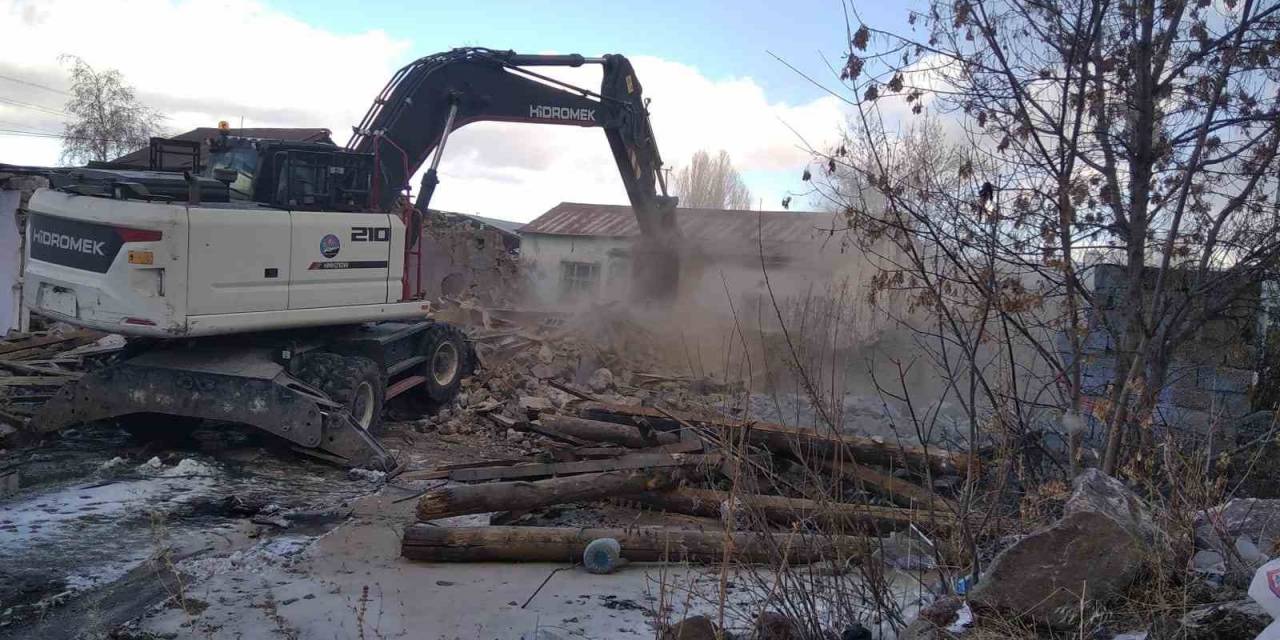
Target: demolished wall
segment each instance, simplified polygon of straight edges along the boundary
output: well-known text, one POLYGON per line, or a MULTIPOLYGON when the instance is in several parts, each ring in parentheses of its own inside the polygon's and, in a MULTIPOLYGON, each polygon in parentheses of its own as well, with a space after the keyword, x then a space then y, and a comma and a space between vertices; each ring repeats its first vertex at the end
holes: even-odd
POLYGON ((35 190, 49 186, 48 180, 44 176, 4 172, 0 171, 0 337, 13 330, 19 330, 22 324, 21 289, 22 260, 25 253, 23 235, 25 231, 27 204, 35 190))
POLYGON ((475 297, 491 304, 507 301, 520 290, 519 237, 460 215, 432 210, 424 218, 421 237, 421 258, 416 273, 410 266, 411 288, 420 286, 426 300, 475 297))

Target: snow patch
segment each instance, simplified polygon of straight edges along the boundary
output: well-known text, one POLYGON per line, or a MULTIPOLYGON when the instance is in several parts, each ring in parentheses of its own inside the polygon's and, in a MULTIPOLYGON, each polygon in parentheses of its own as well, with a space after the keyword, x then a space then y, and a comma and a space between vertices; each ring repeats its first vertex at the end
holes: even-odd
POLYGON ((183 458, 178 464, 171 468, 165 470, 159 474, 165 477, 177 477, 210 476, 218 473, 218 469, 211 465, 189 458, 183 458))

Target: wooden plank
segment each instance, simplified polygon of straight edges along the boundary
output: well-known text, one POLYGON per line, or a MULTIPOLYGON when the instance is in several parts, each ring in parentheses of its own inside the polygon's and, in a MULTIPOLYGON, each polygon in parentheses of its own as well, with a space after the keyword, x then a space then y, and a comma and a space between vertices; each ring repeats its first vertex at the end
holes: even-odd
POLYGON ((550 505, 574 502, 586 502, 612 497, 670 488, 674 485, 668 476, 644 471, 616 471, 559 477, 536 481, 515 481, 441 487, 428 492, 419 499, 416 510, 418 520, 427 521, 461 515, 505 511, 526 511, 550 505))
POLYGON ((60 387, 75 380, 72 376, 58 375, 0 375, 0 387, 60 387))
POLYGON ((527 461, 524 459, 502 459, 450 464, 441 466, 434 469, 403 471, 398 477, 403 480, 429 480, 446 479, 452 471, 470 468, 486 467, 507 466, 521 463, 527 461))
POLYGON ((554 463, 537 463, 498 467, 456 470, 449 474, 449 479, 460 482, 478 482, 488 480, 527 478, 610 471, 680 467, 718 464, 720 459, 718 454, 699 455, 655 453, 629 455, 616 458, 554 463))
POLYGON ((730 431, 745 431, 751 442, 777 452, 788 453, 802 460, 813 458, 841 458, 860 462, 888 465, 896 463, 917 469, 927 466, 939 473, 964 473, 968 465, 967 454, 938 449, 896 444, 870 437, 822 433, 773 423, 741 421, 718 417, 703 417, 669 412, 654 408, 602 403, 586 403, 579 408, 580 415, 591 419, 649 426, 659 429, 673 430, 688 424, 703 428, 730 431))
POLYGON ((860 536, 834 535, 807 535, 800 533, 728 533, 715 529, 703 530, 660 527, 619 529, 605 528, 490 526, 474 527, 444 527, 416 523, 406 528, 402 541, 402 556, 412 560, 432 562, 540 562, 571 563, 580 562, 586 545, 595 539, 611 537, 620 543, 622 557, 632 562, 722 562, 728 544, 732 561, 746 563, 770 563, 785 556, 788 563, 802 563, 828 560, 841 564, 867 555, 875 543, 873 539, 860 536))
POLYGON ((79 379, 84 373, 48 367, 37 366, 30 364, 20 362, 4 360, 0 360, 0 368, 27 374, 61 376, 79 379))
POLYGON ((98 332, 85 330, 77 330, 57 335, 52 335, 0 342, 0 355, 8 355, 10 359, 20 359, 24 353, 32 352, 36 349, 78 340, 95 339, 103 334, 98 332))
MULTIPOLYGON (((904 529, 911 525, 930 531, 949 530, 957 524, 954 514, 948 512, 918 510, 860 504, 840 503, 770 495, 737 494, 736 508, 740 510, 739 523, 758 516, 768 522, 786 524, 807 523, 828 531, 864 530, 882 532, 904 529)), ((731 498, 729 492, 690 488, 679 488, 665 492, 640 494, 629 499, 651 506, 676 513, 717 518, 721 517, 723 504, 731 498)))
POLYGON ((426 376, 416 375, 406 376, 406 377, 387 387, 385 394, 385 399, 389 400, 427 381, 426 376))

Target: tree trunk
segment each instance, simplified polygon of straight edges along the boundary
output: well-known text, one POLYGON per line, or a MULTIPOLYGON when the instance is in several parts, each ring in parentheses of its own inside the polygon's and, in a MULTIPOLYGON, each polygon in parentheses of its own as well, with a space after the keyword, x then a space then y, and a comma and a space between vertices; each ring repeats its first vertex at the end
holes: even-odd
POLYGON ((760 534, 663 528, 587 529, 572 527, 440 527, 417 523, 406 528, 402 542, 402 556, 409 559, 431 562, 546 562, 569 563, 580 562, 587 543, 600 538, 613 538, 620 543, 622 557, 633 562, 720 562, 728 545, 729 556, 738 562, 769 563, 785 558, 787 562, 844 561, 866 555, 873 548, 874 540, 859 536, 808 535, 795 533, 760 534))
POLYGON ((863 488, 886 498, 900 506, 919 509, 943 509, 955 512, 959 509, 954 501, 943 497, 924 487, 848 460, 821 459, 812 462, 815 469, 837 476, 842 476, 854 481, 859 488, 863 488))
POLYGON ((653 408, 601 403, 584 403, 579 411, 589 418, 629 424, 642 424, 665 430, 680 429, 686 424, 713 430, 721 430, 736 433, 745 431, 751 443, 778 452, 791 454, 803 461, 815 458, 840 458, 864 463, 887 464, 904 464, 916 469, 922 469, 927 466, 939 473, 964 473, 969 468, 968 454, 930 448, 927 452, 923 447, 897 444, 867 437, 825 434, 774 423, 737 421, 727 418, 703 418, 664 412, 653 408))
POLYGON ((525 511, 547 505, 597 500, 603 498, 656 490, 670 486, 669 475, 633 472, 611 472, 577 475, 530 482, 519 481, 445 487, 428 492, 418 501, 417 518, 423 521, 468 514, 502 511, 525 511))
POLYGON ((679 442, 678 434, 658 432, 634 426, 558 415, 544 415, 539 419, 543 426, 579 439, 597 442, 606 442, 634 448, 643 448, 679 442))
MULTIPOLYGON (((810 522, 825 531, 865 530, 875 532, 901 530, 913 525, 929 531, 948 530, 955 526, 957 520, 953 514, 939 511, 925 511, 859 504, 839 503, 770 495, 742 494, 734 496, 737 501, 735 511, 773 523, 791 524, 799 522, 810 522)), ((688 488, 680 488, 671 491, 641 494, 628 499, 661 509, 677 513, 717 518, 722 517, 723 506, 730 498, 730 492, 688 488)))

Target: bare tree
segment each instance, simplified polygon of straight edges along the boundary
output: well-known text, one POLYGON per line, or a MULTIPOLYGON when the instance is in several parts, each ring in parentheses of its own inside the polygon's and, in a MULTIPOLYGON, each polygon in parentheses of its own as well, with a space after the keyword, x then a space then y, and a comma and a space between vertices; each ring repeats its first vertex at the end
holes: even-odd
POLYGON ((1274 195, 1280 187, 1280 70, 1275 43, 1280 37, 1280 3, 1262 1, 1104 0, 936 0, 909 16, 913 33, 899 34, 851 24, 848 52, 839 76, 855 116, 843 144, 815 155, 827 175, 853 174, 867 194, 855 194, 833 182, 815 187, 840 208, 863 239, 893 239, 901 258, 877 280, 881 290, 911 291, 919 307, 933 312, 937 344, 966 385, 955 393, 972 404, 981 394, 1018 412, 996 417, 1001 425, 1025 425, 1025 408, 1052 403, 1074 416, 1086 408, 1080 357, 1089 321, 1102 322, 1118 348, 1111 386, 1102 402, 1108 429, 1102 467, 1109 473, 1152 446, 1150 417, 1178 350, 1274 270, 1280 251, 1280 215, 1274 195), (982 346, 1007 336, 1029 348, 1053 383, 1039 390, 1017 389, 1018 378, 1004 373, 1031 366, 1010 356, 1001 368, 992 367, 982 346), (1120 262, 1124 275, 1118 315, 1088 313, 1100 305, 1084 282, 1096 262, 1120 262), (912 141, 899 136, 903 120, 927 109, 956 126, 912 141), (942 134, 955 141, 944 164, 912 162, 912 156, 942 134))
POLYGON ((138 100, 133 89, 118 70, 110 69, 99 71, 77 56, 62 56, 62 61, 71 63, 71 97, 64 108, 74 118, 64 126, 62 158, 63 163, 79 164, 90 161, 107 161, 148 145, 150 137, 160 134, 164 116, 144 105, 138 100))
POLYGON ((733 165, 728 152, 721 150, 714 159, 708 152, 701 150, 695 153, 688 165, 678 170, 673 185, 675 193, 680 197, 680 205, 684 207, 714 209, 748 209, 752 206, 751 195, 745 183, 733 165))

